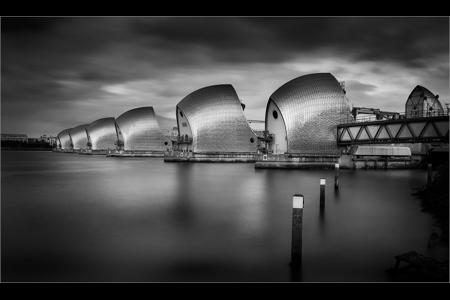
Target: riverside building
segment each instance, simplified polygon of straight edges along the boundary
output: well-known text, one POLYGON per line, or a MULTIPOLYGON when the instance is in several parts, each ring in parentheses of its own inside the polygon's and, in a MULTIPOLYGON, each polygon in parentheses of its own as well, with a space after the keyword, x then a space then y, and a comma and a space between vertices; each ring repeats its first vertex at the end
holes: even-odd
POLYGON ((28 142, 28 136, 25 134, 12 134, 2 133, 1 136, 1 141, 13 141, 28 142))

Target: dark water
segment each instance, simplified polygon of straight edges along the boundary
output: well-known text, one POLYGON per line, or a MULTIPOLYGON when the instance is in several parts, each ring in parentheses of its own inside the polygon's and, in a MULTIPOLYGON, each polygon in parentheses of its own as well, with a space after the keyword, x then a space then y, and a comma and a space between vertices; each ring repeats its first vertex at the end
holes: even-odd
POLYGON ((427 182, 426 170, 340 170, 340 190, 334 191, 334 170, 259 170, 250 163, 215 164, 211 163, 164 163, 162 158, 119 158, 46 152, 5 152, 1 154, 1 226, 2 281, 51 282, 248 282, 386 282, 399 280, 388 276, 385 271, 395 265, 395 255, 410 251, 432 256, 427 247, 429 236, 436 227, 430 214, 421 212, 420 200, 410 194, 427 182), (304 195, 302 266, 298 272, 290 267, 292 218, 292 197, 298 193, 304 195), (326 178, 325 210, 319 209, 320 177, 326 178))

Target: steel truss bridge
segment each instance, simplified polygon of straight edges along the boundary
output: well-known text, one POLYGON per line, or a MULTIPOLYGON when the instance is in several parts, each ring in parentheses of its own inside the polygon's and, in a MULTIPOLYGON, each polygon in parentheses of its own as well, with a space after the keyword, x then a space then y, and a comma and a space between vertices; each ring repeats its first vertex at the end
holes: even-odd
POLYGON ((432 142, 449 143, 449 115, 446 116, 419 117, 415 118, 391 119, 387 120, 375 121, 356 122, 337 125, 337 140, 338 146, 342 146, 360 144, 379 144, 402 143, 428 143, 432 142))

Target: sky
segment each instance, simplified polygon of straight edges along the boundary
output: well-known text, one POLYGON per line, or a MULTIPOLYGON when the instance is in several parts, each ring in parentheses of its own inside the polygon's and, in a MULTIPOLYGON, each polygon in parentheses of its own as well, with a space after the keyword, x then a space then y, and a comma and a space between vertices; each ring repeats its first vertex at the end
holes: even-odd
POLYGON ((264 120, 266 105, 271 95, 286 82, 304 75, 316 73, 330 73, 339 81, 344 81, 350 106, 376 108, 386 111, 404 112, 406 99, 417 85, 422 85, 438 96, 442 104, 449 103, 449 17, 409 17, 405 16, 393 17, 286 17, 182 16, 115 17, 70 16, 66 17, 1 17, 1 133, 24 133, 30 137, 55 136, 63 130, 92 122, 105 117, 117 117, 131 109, 146 106, 153 106, 162 130, 169 131, 176 126, 176 106, 184 97, 203 87, 219 84, 232 84, 245 107, 244 116, 249 120, 264 120))

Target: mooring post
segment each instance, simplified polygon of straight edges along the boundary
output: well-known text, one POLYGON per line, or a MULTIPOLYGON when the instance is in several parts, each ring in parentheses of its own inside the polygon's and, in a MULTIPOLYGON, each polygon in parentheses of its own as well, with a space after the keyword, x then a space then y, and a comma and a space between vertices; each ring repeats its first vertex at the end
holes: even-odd
POLYGON ((335 189, 338 189, 339 187, 339 164, 335 164, 335 189))
POLYGON ((321 178, 320 181, 320 205, 321 207, 325 206, 325 178, 321 178))
POLYGON ((292 234, 291 257, 291 265, 296 266, 300 266, 302 257, 302 221, 303 213, 304 199, 303 195, 295 194, 293 197, 293 204, 292 227, 292 234))
POLYGON ((432 164, 428 164, 428 183, 430 183, 432 179, 432 164))

